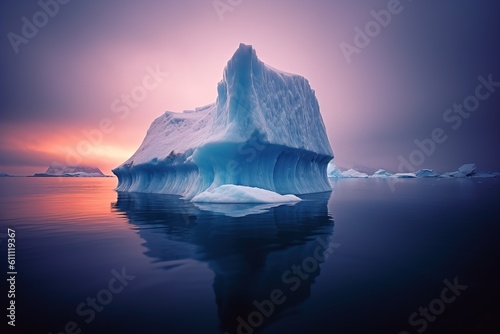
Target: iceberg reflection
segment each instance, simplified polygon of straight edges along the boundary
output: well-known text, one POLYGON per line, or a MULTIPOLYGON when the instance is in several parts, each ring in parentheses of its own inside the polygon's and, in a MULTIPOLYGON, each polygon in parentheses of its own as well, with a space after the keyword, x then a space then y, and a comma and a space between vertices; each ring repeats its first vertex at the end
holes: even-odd
POLYGON ((279 203, 257 204, 227 204, 205 203, 195 203, 195 206, 199 209, 203 211, 210 212, 217 214, 222 214, 226 216, 235 218, 240 217, 244 217, 250 215, 257 214, 261 214, 267 212, 271 209, 283 205, 292 206, 296 203, 279 203))
POLYGON ((118 201, 112 205, 116 212, 123 215, 135 226, 147 249, 146 255, 158 262, 169 262, 164 267, 167 271, 175 260, 192 259, 206 263, 215 275, 212 287, 215 294, 221 331, 231 333, 260 329, 281 318, 298 311, 296 307, 308 299, 311 293, 311 286, 319 275, 329 247, 329 239, 333 232, 334 221, 328 212, 327 204, 332 192, 301 196, 304 200, 293 205, 250 205, 242 204, 222 205, 194 204, 172 195, 125 193, 118 192, 118 201), (273 298, 281 303, 265 303, 273 298), (281 291, 279 298, 275 291, 281 291))

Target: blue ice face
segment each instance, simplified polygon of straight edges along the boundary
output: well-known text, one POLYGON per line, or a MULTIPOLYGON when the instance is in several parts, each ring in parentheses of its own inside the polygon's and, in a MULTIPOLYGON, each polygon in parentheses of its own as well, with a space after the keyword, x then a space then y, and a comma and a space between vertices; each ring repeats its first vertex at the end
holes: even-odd
POLYGON ((228 184, 255 187, 283 194, 301 194, 321 192, 331 190, 326 174, 327 164, 333 157, 315 94, 305 78, 273 69, 261 62, 252 47, 242 44, 226 66, 222 81, 217 85, 218 97, 216 103, 193 111, 181 113, 167 113, 153 122, 141 147, 129 160, 113 171, 119 178, 118 190, 123 191, 178 194, 190 199, 204 191, 228 184))

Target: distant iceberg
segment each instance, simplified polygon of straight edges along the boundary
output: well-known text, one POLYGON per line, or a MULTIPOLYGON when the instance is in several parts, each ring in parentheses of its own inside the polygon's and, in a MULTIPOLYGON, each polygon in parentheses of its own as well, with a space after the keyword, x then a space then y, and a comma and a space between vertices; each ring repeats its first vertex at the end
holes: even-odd
POLYGON ((441 175, 441 177, 448 178, 452 178, 450 177, 457 178, 461 178, 470 177, 474 175, 476 170, 476 165, 474 164, 465 164, 458 168, 458 170, 453 172, 448 172, 441 175))
POLYGON ((375 178, 385 178, 392 177, 393 175, 385 170, 386 169, 379 169, 370 177, 375 178))
POLYGON ((342 173, 334 164, 330 163, 327 168, 327 173, 328 177, 333 178, 341 178, 343 177, 342 173))
POLYGON ((328 177, 333 178, 364 178, 368 177, 373 178, 436 178, 440 177, 445 178, 464 178, 468 177, 481 178, 487 178, 500 177, 500 172, 476 172, 476 164, 466 164, 460 167, 457 171, 445 173, 441 175, 432 169, 422 169, 416 172, 409 172, 392 174, 384 169, 377 170, 374 174, 369 176, 365 173, 360 172, 353 169, 350 169, 346 171, 342 171, 331 162, 328 166, 328 177))
POLYGON ((475 173, 476 169, 476 165, 474 164, 466 164, 460 167, 459 167, 458 171, 463 174, 467 176, 471 176, 475 173))
POLYGON ((96 167, 86 166, 68 166, 58 163, 54 163, 50 165, 45 173, 36 173, 32 176, 39 177, 107 177, 100 169, 96 167))
POLYGON ((327 165, 333 156, 315 94, 305 78, 274 69, 261 62, 251 46, 241 44, 225 68, 222 81, 217 86, 218 97, 214 104, 181 113, 167 112, 153 122, 137 152, 121 165, 113 170, 119 180, 117 191, 175 194, 191 199, 206 191, 210 192, 223 185, 234 185, 260 188, 280 194, 301 194, 332 191, 327 176, 327 165))
POLYGON ((368 178, 368 174, 357 171, 353 169, 350 169, 341 173, 343 178, 368 178))
POLYGON ((423 178, 432 178, 441 176, 438 173, 431 169, 421 169, 415 173, 416 177, 423 178))
POLYGON ((347 171, 342 171, 332 163, 331 162, 328 166, 327 170, 327 174, 329 178, 367 178, 368 174, 357 171, 353 169, 345 170, 347 171))

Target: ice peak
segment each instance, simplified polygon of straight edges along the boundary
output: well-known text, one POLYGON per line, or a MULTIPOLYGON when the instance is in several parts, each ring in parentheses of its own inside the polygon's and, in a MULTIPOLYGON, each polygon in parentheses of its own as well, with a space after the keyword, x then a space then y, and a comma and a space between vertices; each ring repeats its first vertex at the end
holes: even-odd
POLYGON ((257 56, 255 49, 250 45, 246 45, 241 43, 238 48, 235 52, 232 57, 228 62, 224 73, 224 77, 229 80, 232 78, 235 82, 242 81, 246 81, 250 79, 250 75, 252 71, 260 62, 257 56))
POLYGON ((258 60, 255 49, 251 45, 247 45, 241 42, 238 48, 233 55, 233 56, 230 61, 232 60, 249 61, 254 60, 252 59, 258 60))

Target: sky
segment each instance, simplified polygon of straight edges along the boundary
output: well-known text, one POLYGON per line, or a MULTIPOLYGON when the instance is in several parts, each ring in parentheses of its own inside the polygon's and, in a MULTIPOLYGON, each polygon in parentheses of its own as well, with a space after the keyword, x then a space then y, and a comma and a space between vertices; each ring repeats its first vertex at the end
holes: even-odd
POLYGON ((224 67, 240 43, 251 44, 262 61, 273 67, 306 77, 315 91, 337 166, 372 171, 381 168, 393 171, 408 169, 432 168, 441 171, 453 171, 465 163, 476 163, 479 170, 500 171, 500 160, 496 146, 500 141, 500 47, 498 38, 500 6, 499 1, 361 0, 332 1, 262 0, 136 0, 58 0, 3 0, 0 5, 0 30, 3 35, 0 50, 0 172, 22 176, 44 171, 52 162, 92 165, 107 173, 130 157, 140 145, 151 122, 165 111, 182 111, 215 102, 217 82, 221 80, 224 67))

